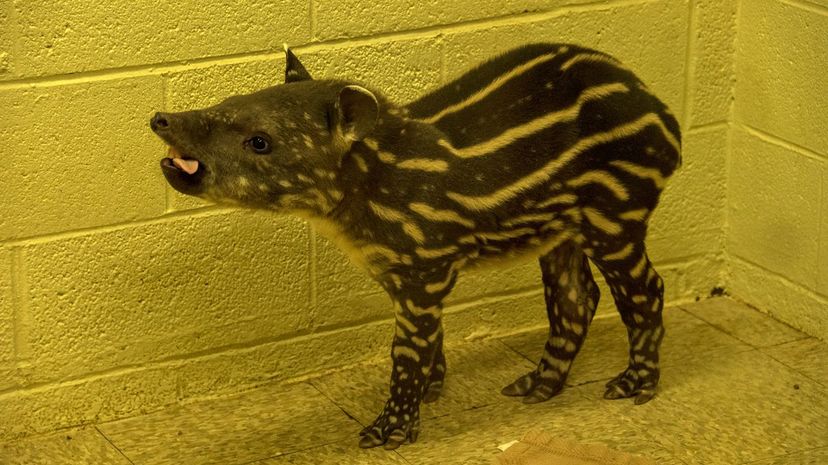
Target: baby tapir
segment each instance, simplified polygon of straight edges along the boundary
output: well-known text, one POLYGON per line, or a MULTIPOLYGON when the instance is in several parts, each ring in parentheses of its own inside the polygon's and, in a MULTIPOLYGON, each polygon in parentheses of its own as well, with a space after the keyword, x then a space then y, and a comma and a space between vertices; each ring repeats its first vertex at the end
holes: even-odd
POLYGON ((393 448, 418 438, 420 403, 438 399, 446 372, 441 322, 442 304, 464 266, 505 258, 539 256, 550 330, 539 366, 503 389, 505 396, 522 396, 525 403, 544 401, 560 391, 597 307, 599 292, 588 265, 591 260, 606 278, 629 336, 629 367, 608 383, 605 398, 634 397, 637 404, 653 397, 659 378, 659 347, 665 332, 662 325, 663 282, 649 262, 644 243, 648 221, 666 181, 680 163, 680 133, 675 117, 630 70, 605 53, 565 44, 536 44, 513 50, 484 63, 415 102, 399 107, 366 87, 343 80, 315 80, 288 49, 285 84, 230 99, 204 110, 155 114, 150 127, 170 146, 170 157, 160 161, 165 178, 178 191, 217 202, 295 214, 307 219, 339 246, 389 293, 394 303, 396 321, 389 397, 377 419, 361 432, 360 446, 393 448))

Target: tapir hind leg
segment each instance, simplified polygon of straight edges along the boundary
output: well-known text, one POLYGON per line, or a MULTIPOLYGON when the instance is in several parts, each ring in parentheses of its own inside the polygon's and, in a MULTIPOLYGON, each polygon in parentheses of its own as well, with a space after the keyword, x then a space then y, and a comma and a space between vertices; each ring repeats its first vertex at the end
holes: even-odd
POLYGON ((546 306, 550 327, 543 354, 535 370, 522 376, 501 391, 506 396, 524 396, 524 403, 534 403, 546 400, 558 393, 563 387, 573 361, 585 338, 599 300, 599 291, 590 270, 588 260, 581 248, 575 242, 567 242, 540 258, 546 306))

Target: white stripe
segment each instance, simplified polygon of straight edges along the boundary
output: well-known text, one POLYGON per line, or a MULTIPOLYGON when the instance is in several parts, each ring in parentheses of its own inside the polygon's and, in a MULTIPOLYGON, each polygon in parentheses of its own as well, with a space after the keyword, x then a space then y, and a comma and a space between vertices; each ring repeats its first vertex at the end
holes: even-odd
POLYGON ((550 61, 560 54, 566 52, 568 48, 564 47, 557 52, 539 56, 510 70, 497 78, 484 88, 476 92, 464 100, 455 104, 445 108, 438 113, 430 117, 420 120, 425 123, 433 124, 449 114, 453 114, 482 100, 511 80, 539 65, 550 61))
POLYGON ((629 195, 627 189, 621 184, 619 180, 606 171, 600 170, 590 170, 578 177, 567 181, 567 185, 574 187, 581 187, 585 185, 595 183, 603 186, 613 193, 615 197, 622 201, 629 200, 629 195))
POLYGON ((633 135, 647 127, 653 125, 663 127, 661 120, 655 113, 648 113, 637 120, 614 128, 608 131, 595 134, 579 141, 556 158, 550 161, 540 169, 521 179, 488 195, 480 196, 469 196, 453 192, 446 192, 448 197, 470 210, 477 211, 483 211, 499 205, 514 198, 524 191, 532 188, 550 179, 570 161, 583 152, 600 145, 633 135))
POLYGON ((522 125, 510 128, 492 139, 467 147, 455 148, 445 140, 438 141, 440 145, 450 150, 454 156, 465 158, 471 158, 485 155, 496 151, 510 144, 516 140, 527 137, 535 133, 557 124, 574 121, 579 114, 582 106, 589 101, 596 100, 617 93, 629 92, 629 88, 622 83, 612 83, 587 89, 580 94, 576 102, 566 109, 546 114, 522 125))

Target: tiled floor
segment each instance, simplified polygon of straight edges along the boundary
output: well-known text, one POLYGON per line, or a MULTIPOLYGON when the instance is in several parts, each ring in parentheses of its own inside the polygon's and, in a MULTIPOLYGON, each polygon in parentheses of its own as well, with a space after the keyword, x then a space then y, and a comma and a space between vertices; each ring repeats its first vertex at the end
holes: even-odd
POLYGON ((796 331, 764 315, 726 299, 714 299, 665 311, 666 336, 663 351, 663 369, 659 395, 652 402, 636 407, 630 400, 603 401, 603 383, 623 368, 626 360, 625 330, 617 317, 597 318, 569 379, 570 387, 548 402, 532 405, 499 395, 499 389, 533 367, 545 340, 544 330, 446 348, 450 373, 442 399, 422 408, 423 429, 418 442, 393 451, 357 449, 357 432, 375 416, 384 401, 388 364, 361 366, 292 385, 265 387, 233 397, 189 404, 142 416, 0 445, 0 465, 127 464, 239 465, 336 464, 490 464, 497 453, 496 446, 519 438, 528 431, 538 428, 561 438, 597 443, 654 459, 659 464, 724 464, 783 465, 828 464, 828 344, 796 331))

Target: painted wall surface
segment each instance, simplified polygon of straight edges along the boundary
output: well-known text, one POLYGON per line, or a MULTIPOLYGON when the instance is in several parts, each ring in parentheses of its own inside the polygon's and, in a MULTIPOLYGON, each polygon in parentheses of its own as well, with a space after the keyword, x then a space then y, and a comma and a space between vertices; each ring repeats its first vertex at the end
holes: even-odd
POLYGON ((825 74, 828 64, 828 1, 752 0, 740 3, 736 66, 738 76, 728 183, 729 209, 728 250, 732 292, 740 298, 794 326, 823 339, 828 339, 828 129, 828 81, 825 74))
MULTIPOLYGON (((147 121, 155 110, 175 111, 215 103, 229 95, 280 83, 283 64, 281 44, 288 41, 315 76, 362 79, 402 103, 447 80, 478 61, 513 46, 536 41, 576 42, 611 52, 634 69, 679 115, 685 131, 684 168, 673 178, 652 221, 649 250, 667 285, 668 305, 707 295, 714 286, 726 284, 725 248, 726 196, 740 193, 727 187, 727 158, 734 73, 735 2, 716 0, 520 0, 430 1, 416 7, 402 0, 280 0, 265 2, 126 2, 1 0, 0 9, 0 323, 0 438, 59 427, 138 414, 180 402, 242 390, 266 382, 296 378, 387 354, 393 330, 388 298, 337 251, 300 220, 209 205, 179 195, 166 186, 157 164, 166 148, 148 129, 147 121)), ((445 321, 448 343, 546 325, 537 264, 529 263, 513 268, 465 274, 447 306, 445 321)), ((807 130, 785 131, 772 119, 753 121, 744 105, 732 144, 738 149, 760 148, 775 156, 800 159, 802 201, 767 207, 828 208, 814 199, 816 184, 825 183, 825 163, 810 155, 824 147, 824 136, 807 130), (795 140, 800 153, 769 134, 795 140)), ((798 271, 797 284, 824 294, 828 280, 790 253, 777 274, 798 271)), ((739 265, 752 274, 772 267, 753 254, 758 237, 729 242, 739 265)), ((797 235, 812 252, 818 226, 811 217, 797 235)), ((753 167, 733 182, 767 174, 773 165, 754 166, 742 156, 733 161, 753 167)), ((791 22, 813 16, 815 36, 818 14, 784 7, 791 22)), ((813 82, 789 104, 812 104, 813 82)), ((775 2, 761 0, 743 18, 780 6, 775 2)), ((793 57, 809 70, 821 66, 803 51, 793 57)), ((743 86, 754 106, 767 98, 743 86)), ((604 290, 600 314, 609 311, 610 294, 604 290)), ((752 49, 768 48, 757 32, 752 49)), ((749 49, 746 38, 739 53, 742 61, 749 49)), ((802 124, 825 127, 803 116, 802 124)), ((791 32, 807 33, 791 23, 791 32)), ((780 221, 789 213, 775 210, 780 221)))

